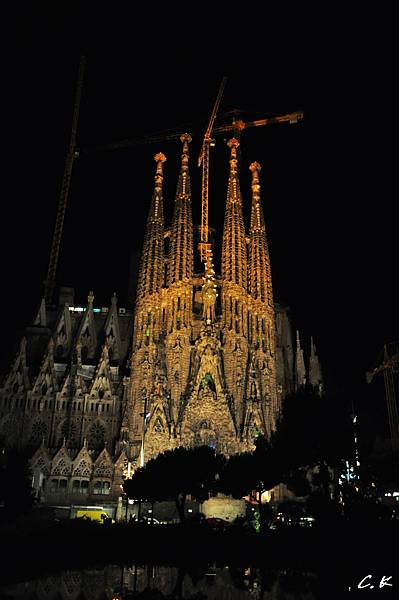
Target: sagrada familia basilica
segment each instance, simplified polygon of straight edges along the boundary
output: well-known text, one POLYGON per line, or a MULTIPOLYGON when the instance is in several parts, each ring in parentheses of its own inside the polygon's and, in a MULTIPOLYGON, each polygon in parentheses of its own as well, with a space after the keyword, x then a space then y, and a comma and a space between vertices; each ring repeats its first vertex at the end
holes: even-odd
POLYGON ((0 435, 4 444, 19 444, 29 452, 36 490, 42 502, 50 504, 85 502, 115 503, 121 494, 122 476, 130 474, 134 468, 167 449, 207 444, 226 455, 251 450, 258 433, 268 436, 275 427, 283 397, 307 381, 316 386, 322 383, 321 372, 313 341, 307 369, 297 332, 294 339, 288 310, 274 301, 266 230, 261 197, 261 166, 255 161, 249 166, 252 176, 250 228, 244 226, 243 205, 237 166, 237 139, 229 139, 230 158, 226 173, 227 185, 220 271, 214 265, 211 251, 206 252, 205 270, 198 274, 194 268, 194 243, 189 166, 189 134, 181 135, 182 153, 172 221, 169 228, 165 228, 163 188, 165 157, 161 152, 155 156, 155 184, 150 204, 138 277, 134 311, 119 307, 114 294, 109 307, 95 307, 93 292, 89 293, 86 307, 75 306, 73 288, 60 288, 58 305, 47 305, 43 299, 31 325, 27 328, 14 361, 2 380, 0 392, 0 435))

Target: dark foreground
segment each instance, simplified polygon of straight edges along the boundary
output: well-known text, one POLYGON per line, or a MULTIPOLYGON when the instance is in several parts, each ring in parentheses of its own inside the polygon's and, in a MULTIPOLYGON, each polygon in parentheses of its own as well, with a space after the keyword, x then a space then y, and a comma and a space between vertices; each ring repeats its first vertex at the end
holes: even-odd
POLYGON ((1 535, 2 557, 1 566, 1 582, 23 581, 69 569, 73 570, 112 564, 152 564, 178 566, 182 568, 214 563, 235 566, 251 565, 255 567, 271 569, 290 569, 316 573, 324 592, 320 597, 345 597, 350 587, 356 597, 361 591, 369 597, 378 592, 379 597, 399 596, 399 572, 397 554, 397 542, 399 538, 399 521, 385 521, 353 524, 341 521, 309 529, 289 527, 278 530, 269 530, 263 535, 248 532, 233 526, 223 532, 213 530, 203 525, 187 523, 183 525, 104 525, 76 520, 53 523, 21 523, 14 527, 3 528, 1 535), (357 584, 367 575, 373 575, 365 581, 375 583, 373 591, 370 587, 357 591, 357 584), (392 576, 391 585, 380 589, 378 584, 383 576, 392 576))

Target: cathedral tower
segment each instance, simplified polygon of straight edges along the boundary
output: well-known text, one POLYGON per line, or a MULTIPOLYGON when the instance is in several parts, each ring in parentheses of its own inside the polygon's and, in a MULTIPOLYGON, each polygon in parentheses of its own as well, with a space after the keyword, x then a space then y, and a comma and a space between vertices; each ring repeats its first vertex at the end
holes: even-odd
POLYGON ((90 292, 85 306, 76 306, 71 288, 61 289, 58 309, 42 302, 0 390, 0 435, 10 444, 17 442, 30 450, 36 489, 44 493, 46 501, 56 504, 69 497, 71 502, 85 500, 106 502, 120 497, 121 476, 131 472, 132 463, 139 465, 168 449, 206 444, 227 455, 252 450, 258 434, 270 435, 276 425, 282 397, 308 381, 321 389, 322 374, 312 339, 308 379, 298 332, 296 347, 288 310, 274 302, 270 261, 265 220, 262 208, 260 166, 256 161, 251 164, 251 215, 249 229, 245 229, 237 159, 238 141, 234 138, 228 141, 230 156, 226 167, 227 183, 220 269, 213 264, 212 253, 208 249, 203 274, 194 273, 194 248, 189 156, 190 134, 181 135, 181 161, 168 244, 163 205, 164 154, 157 153, 154 188, 150 201, 139 272, 134 313, 117 305, 115 293, 108 307, 94 307, 94 294, 90 292))

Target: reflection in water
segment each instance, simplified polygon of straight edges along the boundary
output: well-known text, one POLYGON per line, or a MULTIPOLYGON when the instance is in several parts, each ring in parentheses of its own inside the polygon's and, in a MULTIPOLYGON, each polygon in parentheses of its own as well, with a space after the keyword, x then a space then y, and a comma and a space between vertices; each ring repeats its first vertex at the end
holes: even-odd
POLYGON ((133 565, 124 566, 108 565, 100 570, 90 569, 79 571, 69 571, 28 582, 0 586, 0 598, 15 600, 110 600, 115 599, 128 600, 132 599, 153 600, 263 600, 314 600, 318 597, 315 591, 317 580, 315 574, 286 570, 266 570, 250 567, 207 566, 182 568, 150 565, 133 565))

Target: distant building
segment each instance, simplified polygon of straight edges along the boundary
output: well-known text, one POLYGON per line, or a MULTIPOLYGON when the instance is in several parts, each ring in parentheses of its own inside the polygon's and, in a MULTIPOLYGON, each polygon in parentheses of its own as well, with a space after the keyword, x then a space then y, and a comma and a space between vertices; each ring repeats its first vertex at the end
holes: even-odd
POLYGON ((43 299, 33 323, 27 329, 14 362, 4 379, 0 394, 0 432, 7 444, 20 444, 30 450, 35 486, 44 502, 52 504, 88 502, 115 503, 121 492, 122 475, 128 476, 132 469, 168 448, 206 444, 227 455, 252 449, 257 434, 269 435, 275 427, 282 398, 309 379, 311 385, 321 385, 320 365, 312 342, 308 377, 298 334, 294 345, 288 310, 274 302, 266 230, 260 194, 260 164, 252 162, 252 204, 249 231, 245 230, 237 165, 237 140, 229 140, 231 151, 222 243, 220 275, 216 275, 209 252, 204 273, 195 271, 188 145, 191 139, 187 134, 182 136, 183 150, 172 222, 169 230, 165 230, 163 214, 163 154, 156 154, 155 186, 150 205, 138 277, 134 311, 118 307, 115 294, 109 307, 94 307, 94 293, 89 294, 86 307, 75 306, 73 288, 61 288, 58 306, 46 306, 43 299))

